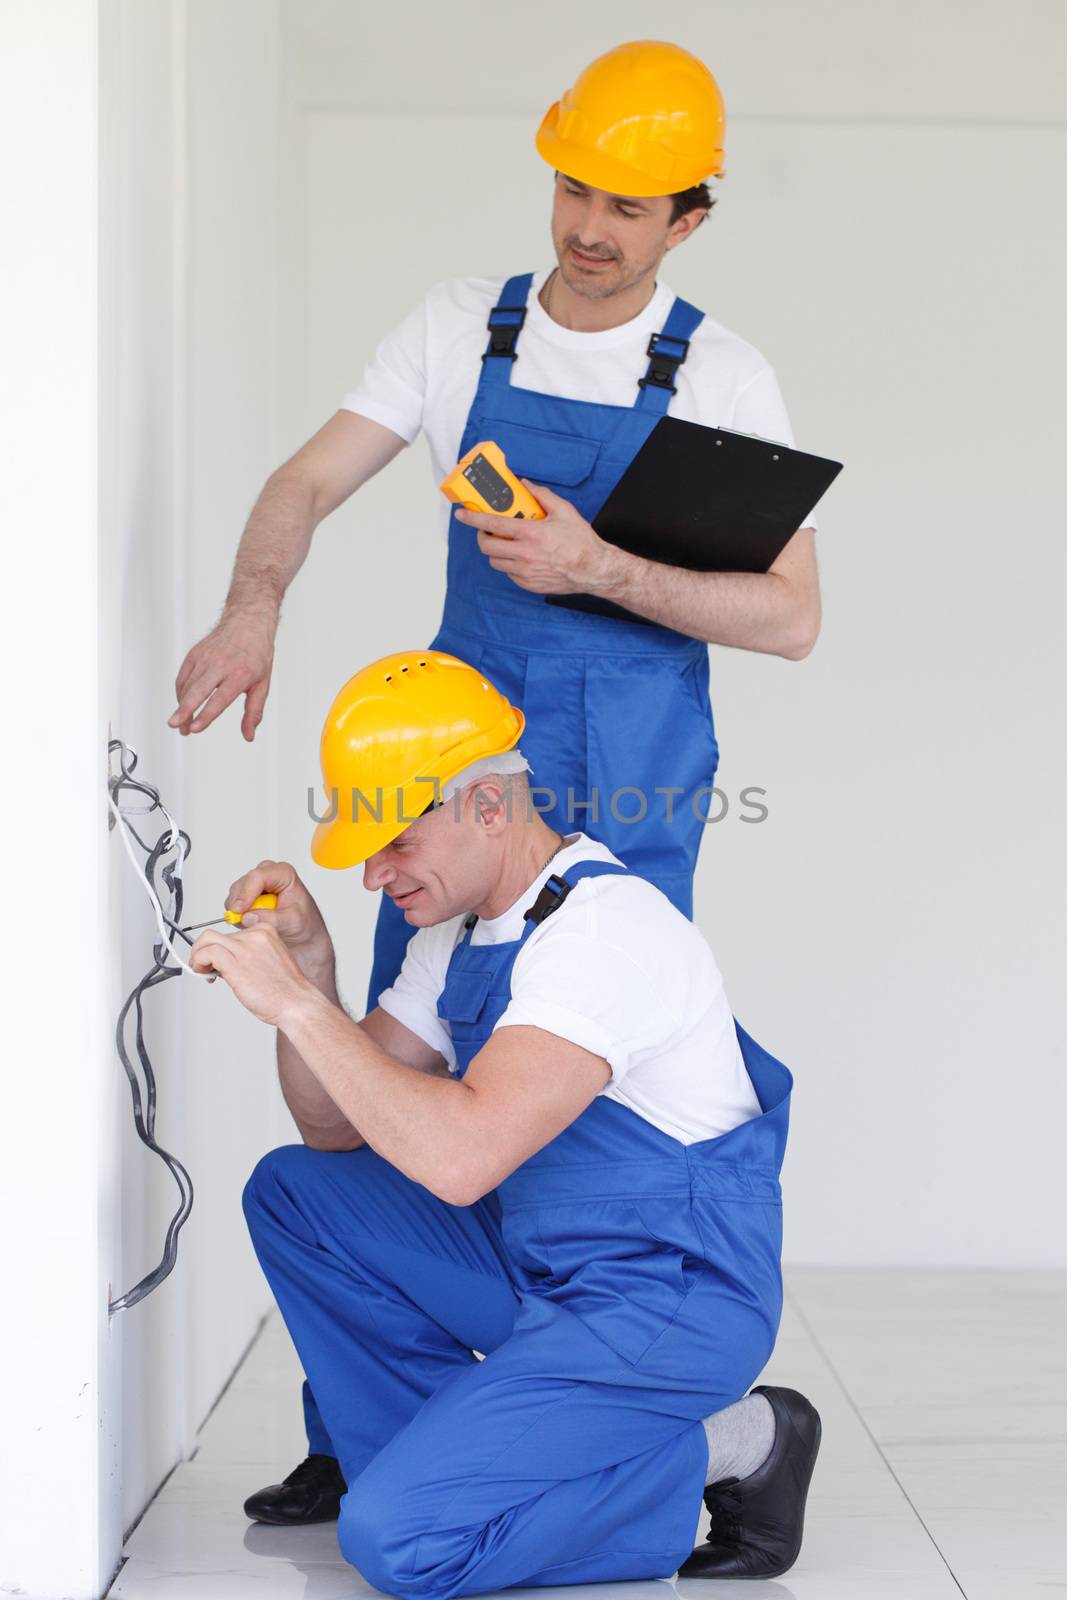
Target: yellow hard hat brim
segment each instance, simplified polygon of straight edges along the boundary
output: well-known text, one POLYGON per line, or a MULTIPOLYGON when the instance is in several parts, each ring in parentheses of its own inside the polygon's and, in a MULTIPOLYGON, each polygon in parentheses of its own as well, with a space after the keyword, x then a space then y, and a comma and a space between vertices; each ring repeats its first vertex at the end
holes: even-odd
POLYGON ((337 870, 347 869, 361 864, 396 838, 409 824, 405 820, 376 821, 372 818, 354 823, 339 817, 333 820, 318 823, 312 837, 310 852, 313 860, 322 867, 337 870))
POLYGON ((557 102, 547 113, 535 138, 537 152, 555 170, 588 186, 620 197, 651 198, 681 193, 721 171, 721 161, 712 169, 672 174, 670 180, 657 181, 638 172, 632 167, 605 154, 561 137, 555 127, 559 110, 557 102))

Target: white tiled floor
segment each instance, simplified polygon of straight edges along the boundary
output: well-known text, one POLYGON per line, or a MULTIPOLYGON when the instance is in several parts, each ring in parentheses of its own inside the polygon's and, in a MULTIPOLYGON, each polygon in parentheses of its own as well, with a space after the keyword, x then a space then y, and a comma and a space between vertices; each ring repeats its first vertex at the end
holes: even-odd
MULTIPOLYGON (((809 1499, 806 1538, 800 1559, 784 1578, 759 1585, 758 1594, 778 1600, 1020 1600, 1067 1591, 1067 1391, 1067 1279, 1057 1274, 813 1269, 790 1273, 779 1344, 762 1380, 787 1384, 808 1394, 823 1415, 824 1442, 809 1499)), ((338 1554, 333 1524, 285 1531, 248 1523, 240 1507, 246 1493, 285 1474, 305 1453, 299 1406, 299 1368, 283 1326, 276 1316, 267 1326, 204 1428, 196 1455, 172 1475, 128 1541, 126 1562, 110 1592, 115 1600, 332 1600, 376 1594, 338 1554)), ((580 1586, 567 1592, 578 1600, 615 1588, 619 1600, 662 1600, 668 1587, 687 1600, 752 1600, 752 1583, 672 1580, 580 1586)))

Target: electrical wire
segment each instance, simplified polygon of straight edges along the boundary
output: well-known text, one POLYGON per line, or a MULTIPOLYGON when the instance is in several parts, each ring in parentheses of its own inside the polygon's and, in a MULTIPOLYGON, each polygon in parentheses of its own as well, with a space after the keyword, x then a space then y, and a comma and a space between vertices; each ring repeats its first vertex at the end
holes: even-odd
POLYGON ((160 895, 154 884, 154 873, 164 855, 174 852, 174 860, 167 863, 162 872, 163 880, 174 903, 175 916, 180 916, 183 893, 182 865, 191 847, 189 837, 178 828, 154 787, 132 776, 138 754, 120 739, 111 739, 107 752, 120 751, 121 776, 108 780, 108 800, 112 816, 108 827, 119 825, 123 844, 152 905, 161 941, 182 970, 188 973, 193 972, 171 942, 165 923, 176 929, 176 922, 164 912, 160 895), (159 809, 168 822, 168 830, 151 848, 141 839, 127 819, 131 815, 143 815, 159 809), (115 796, 125 788, 150 796, 151 804, 144 806, 119 805, 115 796), (142 872, 130 842, 130 834, 150 857, 142 872))
POLYGON ((177 1258, 178 1234, 191 1213, 194 1195, 192 1181, 184 1165, 155 1139, 157 1096, 156 1078, 144 1039, 143 997, 149 990, 182 973, 198 976, 175 948, 174 938, 184 939, 187 946, 194 942, 179 925, 184 902, 183 865, 191 850, 190 836, 177 826, 154 787, 133 775, 138 759, 136 751, 115 737, 108 743, 109 775, 108 780, 109 830, 118 825, 127 853, 151 902, 159 934, 153 945, 153 964, 130 993, 119 1012, 115 1034, 116 1049, 130 1086, 135 1129, 139 1138, 167 1166, 179 1190, 179 1205, 168 1225, 161 1259, 156 1267, 127 1292, 110 1302, 109 1314, 131 1308, 153 1291, 171 1273, 177 1258), (128 819, 132 816, 146 816, 159 811, 168 824, 152 845, 146 844, 128 819), (144 1084, 144 1089, 127 1047, 126 1028, 132 1010, 135 1018, 134 1047, 144 1084), (148 804, 132 804, 122 798, 129 792, 145 797, 148 804), (111 756, 117 753, 121 772, 114 777, 110 774, 111 756), (147 856, 142 866, 136 857, 130 836, 147 856), (176 965, 168 965, 164 952, 168 952, 176 965))

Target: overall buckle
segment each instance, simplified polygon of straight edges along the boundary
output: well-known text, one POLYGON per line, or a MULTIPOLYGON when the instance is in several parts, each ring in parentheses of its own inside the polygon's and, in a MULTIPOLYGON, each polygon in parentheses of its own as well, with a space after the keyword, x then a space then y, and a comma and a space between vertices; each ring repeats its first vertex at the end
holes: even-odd
POLYGON ((685 361, 691 341, 660 333, 652 333, 645 353, 650 357, 650 364, 645 376, 638 381, 639 387, 655 387, 667 390, 671 394, 677 393, 674 381, 678 368, 685 361), (679 352, 674 354, 660 348, 661 345, 672 346, 679 352))
POLYGON ((571 884, 564 878, 553 873, 546 881, 533 905, 526 909, 523 915, 525 920, 529 920, 536 925, 541 923, 546 917, 559 908, 571 891, 571 884))
POLYGON ((518 358, 514 348, 526 318, 527 306, 507 306, 501 305, 493 308, 489 315, 488 326, 490 337, 489 346, 480 359, 484 361, 490 357, 505 357, 513 361, 518 358), (500 323, 493 321, 498 314, 518 318, 515 322, 500 323))

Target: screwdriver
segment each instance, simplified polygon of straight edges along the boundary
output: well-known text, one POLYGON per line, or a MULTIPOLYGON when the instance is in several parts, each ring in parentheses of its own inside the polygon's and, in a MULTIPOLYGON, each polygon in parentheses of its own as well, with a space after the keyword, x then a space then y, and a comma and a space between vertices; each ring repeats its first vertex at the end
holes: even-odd
MULTIPOLYGON (((222 916, 202 923, 185 927, 181 931, 186 933, 223 922, 235 926, 240 926, 244 913, 239 911, 227 910, 222 916)), ((249 910, 269 909, 274 910, 277 906, 278 898, 276 894, 270 892, 257 896, 249 910)))

